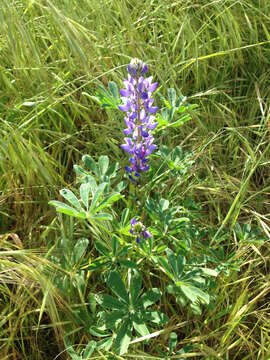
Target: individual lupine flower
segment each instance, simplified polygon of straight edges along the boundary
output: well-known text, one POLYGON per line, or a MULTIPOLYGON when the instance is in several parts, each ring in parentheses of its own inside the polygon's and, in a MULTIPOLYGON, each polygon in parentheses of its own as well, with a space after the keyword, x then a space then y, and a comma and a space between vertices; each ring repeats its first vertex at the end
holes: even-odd
POLYGON ((152 235, 142 223, 137 221, 134 217, 131 221, 131 228, 129 231, 132 235, 136 235, 136 242, 139 243, 142 237, 146 239, 150 237, 152 237, 152 235))
POLYGON ((129 73, 128 78, 123 81, 125 88, 120 90, 120 93, 124 104, 119 106, 120 110, 127 113, 124 120, 127 127, 123 132, 128 137, 124 138, 125 144, 121 144, 121 148, 132 155, 129 160, 132 166, 125 166, 126 171, 130 174, 130 178, 134 180, 132 176, 139 177, 141 172, 149 170, 148 160, 147 156, 149 156, 157 147, 154 143, 154 138, 151 132, 157 125, 154 114, 159 108, 153 105, 154 99, 150 97, 156 89, 158 85, 157 83, 152 83, 153 77, 144 78, 143 76, 148 70, 147 65, 138 59, 132 59, 127 68, 129 73))

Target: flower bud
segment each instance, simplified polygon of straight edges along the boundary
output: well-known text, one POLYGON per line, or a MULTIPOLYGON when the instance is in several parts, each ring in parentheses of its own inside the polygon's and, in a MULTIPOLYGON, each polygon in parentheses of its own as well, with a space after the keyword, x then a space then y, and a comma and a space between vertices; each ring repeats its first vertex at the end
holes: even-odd
POLYGON ((133 58, 127 68, 131 76, 138 78, 143 75, 148 71, 148 67, 147 66, 144 62, 137 58, 133 58))

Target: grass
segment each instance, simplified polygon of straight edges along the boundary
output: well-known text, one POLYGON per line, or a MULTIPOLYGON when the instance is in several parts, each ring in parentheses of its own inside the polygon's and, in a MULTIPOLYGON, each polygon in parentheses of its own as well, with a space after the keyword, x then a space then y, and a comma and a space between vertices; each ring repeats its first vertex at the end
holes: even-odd
MULTIPOLYGON (((63 328, 61 314, 69 315, 69 306, 42 272, 44 265, 53 270, 46 251, 57 242, 59 235, 54 210, 48 206, 48 201, 57 198, 59 189, 76 183, 71 167, 86 153, 94 155, 109 154, 112 161, 124 158, 118 144, 122 136, 120 131, 122 119, 116 118, 112 112, 104 113, 83 94, 93 94, 97 84, 107 84, 111 79, 120 84, 130 57, 139 57, 149 64, 161 87, 160 91, 165 95, 167 87, 173 87, 187 96, 189 102, 199 104, 199 110, 193 114, 193 120, 162 141, 171 146, 182 144, 185 149, 195 152, 196 162, 191 175, 181 191, 191 195, 202 205, 202 224, 217 225, 220 231, 233 226, 235 222, 248 223, 261 227, 268 240, 262 245, 238 244, 235 238, 227 241, 236 253, 236 258, 243 259, 241 271, 221 280, 216 308, 205 313, 200 321, 190 313, 172 314, 172 323, 181 336, 180 344, 196 344, 193 359, 270 359, 270 325, 268 297, 270 291, 268 242, 270 237, 269 218, 269 120, 270 4, 268 0, 239 1, 227 0, 210 1, 205 0, 168 2, 157 0, 142 1, 86 0, 81 2, 38 0, 2 0, 0 7, 0 81, 1 85, 0 106, 0 189, 1 274, 0 279, 0 354, 1 359, 54 359, 63 349, 63 328)), ((167 343, 166 335, 154 338, 146 349, 128 353, 126 358, 149 359, 158 344, 164 349, 167 343)), ((78 327, 73 338, 85 344, 86 338, 80 339, 78 327)), ((68 321, 72 324, 72 315, 68 321)))

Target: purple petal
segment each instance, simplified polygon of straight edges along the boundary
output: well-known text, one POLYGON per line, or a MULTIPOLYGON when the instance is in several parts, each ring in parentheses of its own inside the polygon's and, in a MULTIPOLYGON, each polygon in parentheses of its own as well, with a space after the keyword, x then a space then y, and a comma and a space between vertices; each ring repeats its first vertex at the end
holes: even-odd
POLYGON ((153 123, 147 124, 147 128, 150 130, 151 130, 155 129, 158 124, 157 122, 155 123, 153 123))
POLYGON ((136 238, 136 241, 139 245, 140 241, 140 237, 138 235, 136 238))
POLYGON ((146 155, 150 155, 157 147, 157 145, 153 145, 153 144, 149 146, 146 152, 146 155))
POLYGON ((130 110, 130 103, 125 104, 127 105, 119 105, 118 107, 121 111, 126 112, 130 110))
POLYGON ((131 226, 135 225, 137 222, 136 218, 134 216, 131 221, 131 226))
POLYGON ((132 132, 133 131, 132 128, 126 128, 128 129, 124 129, 123 132, 125 135, 130 135, 132 132))
POLYGON ((130 95, 130 91, 129 90, 121 89, 120 90, 120 94, 124 97, 129 97, 130 95))
POLYGON ((149 133, 143 130, 141 130, 141 135, 144 137, 148 137, 149 135, 149 133))
POLYGON ((131 145, 123 144, 119 146, 122 148, 122 149, 130 154, 133 154, 133 152, 130 146, 131 145))
POLYGON ((152 114, 156 112, 158 109, 158 107, 150 107, 146 109, 148 110, 147 111, 152 114))
POLYGON ((125 169, 129 174, 130 172, 131 174, 132 170, 130 167, 126 166, 125 169))
POLYGON ((148 231, 147 230, 143 232, 143 236, 145 239, 148 238, 152 237, 152 234, 148 231))
POLYGON ((141 99, 145 100, 148 99, 148 93, 144 92, 142 92, 141 95, 141 99))
POLYGON ((148 89, 147 89, 149 92, 153 92, 157 89, 158 85, 157 81, 156 83, 149 85, 148 89))
POLYGON ((131 157, 129 160, 131 164, 136 164, 137 160, 135 159, 137 158, 131 157))
POLYGON ((144 75, 148 70, 148 68, 146 64, 144 63, 143 62, 143 67, 141 73, 141 75, 144 75))
POLYGON ((149 169, 150 168, 148 164, 147 166, 141 167, 141 169, 142 171, 147 172, 149 169))

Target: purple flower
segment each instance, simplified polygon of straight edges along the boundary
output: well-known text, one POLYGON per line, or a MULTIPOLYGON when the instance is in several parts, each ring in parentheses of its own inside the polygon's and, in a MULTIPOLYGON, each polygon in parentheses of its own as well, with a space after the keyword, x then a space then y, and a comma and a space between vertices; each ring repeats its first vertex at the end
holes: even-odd
POLYGON ((138 222, 134 217, 131 221, 131 228, 129 231, 132 235, 136 235, 136 242, 139 243, 142 237, 146 239, 150 237, 152 237, 152 235, 141 222, 138 222))
POLYGON ((157 89, 158 83, 152 83, 153 77, 144 78, 143 76, 148 70, 147 65, 138 59, 132 59, 127 68, 129 73, 128 78, 123 81, 125 88, 120 90, 123 102, 123 105, 119 105, 119 109, 127 114, 124 119, 127 128, 123 131, 126 136, 125 143, 121 145, 121 148, 133 156, 129 160, 131 165, 126 167, 126 171, 130 174, 129 177, 133 180, 135 179, 131 176, 139 177, 141 172, 149 170, 149 165, 146 165, 147 157, 158 147, 153 144, 154 138, 151 132, 157 125, 154 114, 159 108, 153 105, 154 100, 151 96, 153 92, 157 89))

